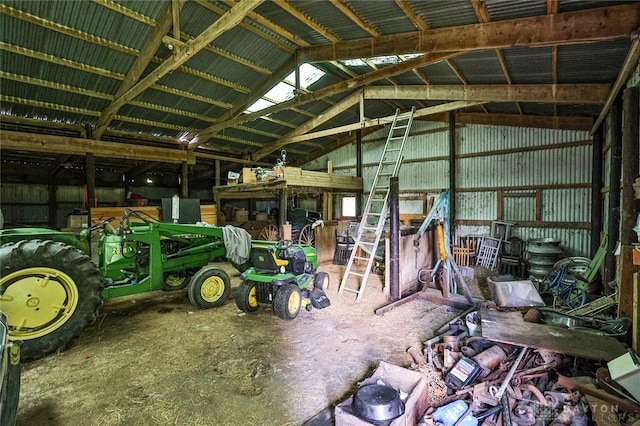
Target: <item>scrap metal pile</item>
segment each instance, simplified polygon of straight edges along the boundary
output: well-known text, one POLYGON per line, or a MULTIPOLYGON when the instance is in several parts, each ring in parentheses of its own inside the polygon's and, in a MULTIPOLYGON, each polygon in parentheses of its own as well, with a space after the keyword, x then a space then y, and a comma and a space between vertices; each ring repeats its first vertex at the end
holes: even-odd
MULTIPOLYGON (((489 302, 480 305, 477 310, 466 312, 441 328, 433 338, 424 343, 424 348, 411 348, 407 351, 414 362, 412 369, 422 372, 428 381, 429 408, 419 421, 419 425, 448 426, 503 425, 535 426, 585 425, 640 425, 640 405, 626 389, 616 384, 609 373, 613 360, 635 356, 612 337, 581 330, 569 335, 566 328, 528 323, 517 310, 502 311, 489 302), (502 330, 491 331, 495 326, 512 330, 511 336, 502 330), (543 345, 536 344, 538 334, 550 337, 539 340, 543 345)), ((640 370, 630 380, 640 386, 640 370)))

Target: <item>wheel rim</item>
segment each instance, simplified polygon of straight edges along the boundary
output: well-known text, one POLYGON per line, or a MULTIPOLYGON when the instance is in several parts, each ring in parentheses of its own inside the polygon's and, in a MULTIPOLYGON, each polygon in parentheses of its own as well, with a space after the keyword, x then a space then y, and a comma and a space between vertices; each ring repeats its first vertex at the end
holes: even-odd
POLYGON ((258 239, 262 240, 271 241, 278 241, 278 227, 272 224, 269 224, 262 229, 259 234, 258 239))
POLYGON ((0 280, 0 288, 4 288, 4 293, 0 297, 0 308, 8 316, 11 334, 15 339, 24 340, 34 339, 49 334, 67 322, 74 312, 78 304, 79 299, 78 290, 74 280, 68 275, 57 269, 41 267, 20 270, 8 275, 0 280))
POLYGON ((298 241, 300 244, 304 244, 315 247, 315 238, 313 230, 311 226, 312 225, 305 225, 302 229, 300 233, 300 235, 298 241))
POLYGON ((293 291, 295 292, 292 292, 289 298, 287 307, 289 312, 293 314, 294 313, 298 310, 301 304, 301 296, 299 292, 293 291))
POLYGON ((258 307, 257 290, 255 285, 253 286, 252 286, 248 294, 247 302, 248 302, 249 307, 254 308, 258 307))
POLYGON ((208 302, 214 302, 220 299, 224 293, 225 287, 223 279, 219 277, 215 276, 206 279, 201 287, 201 295, 204 300, 208 302))
POLYGON ((171 274, 166 277, 165 282, 166 286, 174 288, 175 287, 179 287, 184 284, 184 283, 187 278, 187 277, 174 274, 171 274))

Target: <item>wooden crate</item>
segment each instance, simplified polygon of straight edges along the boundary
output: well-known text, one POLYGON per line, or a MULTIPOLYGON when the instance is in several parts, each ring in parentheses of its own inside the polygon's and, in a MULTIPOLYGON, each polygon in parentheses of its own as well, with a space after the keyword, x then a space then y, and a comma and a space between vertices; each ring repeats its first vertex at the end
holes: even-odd
POLYGON ((257 181, 256 174, 256 169, 254 168, 243 168, 242 170, 241 179, 240 183, 252 183, 257 181))
POLYGON ((211 224, 216 225, 218 224, 218 214, 217 205, 200 205, 201 217, 201 221, 211 224))

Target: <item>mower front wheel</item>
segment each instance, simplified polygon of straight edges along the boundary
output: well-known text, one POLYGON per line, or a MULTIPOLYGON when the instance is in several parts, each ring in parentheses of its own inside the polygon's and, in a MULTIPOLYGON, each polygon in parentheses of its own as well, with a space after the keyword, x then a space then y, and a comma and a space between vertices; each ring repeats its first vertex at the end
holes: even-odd
POLYGON ((329 281, 330 283, 329 274, 326 272, 318 272, 314 278, 314 288, 320 289, 321 290, 325 290, 329 288, 329 281))
POLYGON ((248 313, 255 312, 259 309, 259 305, 257 297, 257 288, 255 282, 248 281, 243 281, 239 286, 236 291, 235 296, 235 301, 238 308, 242 311, 248 313))
POLYGON ((188 291, 188 295, 191 302, 201 309, 207 309, 223 305, 229 297, 231 290, 230 279, 226 272, 217 267, 209 266, 211 267, 204 267, 193 276, 188 291))
POLYGON ((302 296, 301 291, 297 285, 292 283, 282 285, 277 291, 274 298, 273 307, 274 313, 281 318, 290 320, 296 318, 301 308, 302 296))

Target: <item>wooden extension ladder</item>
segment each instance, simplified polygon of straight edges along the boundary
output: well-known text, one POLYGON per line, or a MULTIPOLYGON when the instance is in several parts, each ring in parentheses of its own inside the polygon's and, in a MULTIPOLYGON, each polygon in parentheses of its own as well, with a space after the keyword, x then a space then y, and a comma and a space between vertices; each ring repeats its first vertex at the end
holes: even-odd
POLYGON ((387 208, 390 186, 390 179, 397 176, 402 162, 402 152, 412 124, 415 106, 409 112, 401 114, 398 108, 391 126, 362 217, 355 240, 338 293, 340 295, 345 291, 357 293, 356 303, 362 298, 367 280, 375 261, 377 248, 383 232, 387 214, 387 208), (356 262, 366 264, 363 272, 360 267, 356 272, 353 268, 356 262))

